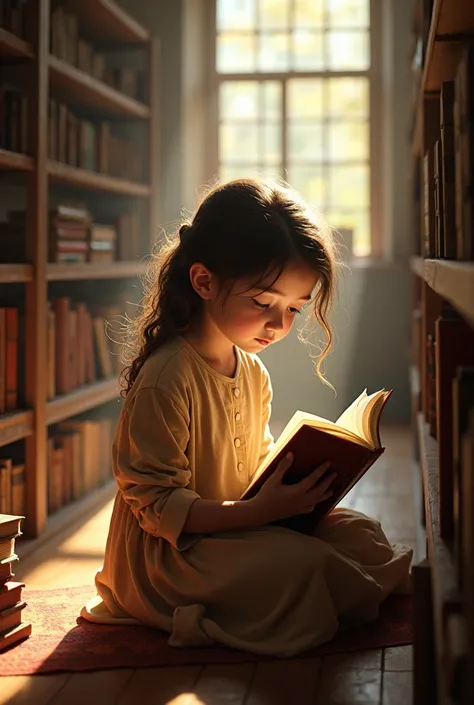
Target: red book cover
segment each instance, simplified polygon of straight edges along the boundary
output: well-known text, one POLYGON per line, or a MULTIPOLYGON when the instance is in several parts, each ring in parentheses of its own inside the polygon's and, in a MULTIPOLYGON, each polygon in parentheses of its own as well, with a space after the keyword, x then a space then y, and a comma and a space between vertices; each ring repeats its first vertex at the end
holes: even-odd
POLYGON ((22 588, 26 586, 24 583, 9 581, 0 587, 0 611, 14 606, 20 601, 22 588))
POLYGON ((285 429, 281 435, 288 438, 274 458, 272 454, 263 468, 258 469, 253 480, 241 497, 245 500, 254 497, 264 483, 275 470, 278 464, 289 451, 293 453, 294 459, 285 476, 284 483, 295 484, 303 479, 324 462, 330 462, 330 470, 336 472, 336 476, 331 486, 332 494, 330 498, 318 504, 311 513, 292 517, 274 523, 307 534, 314 528, 318 521, 331 511, 343 498, 380 456, 385 451, 380 442, 379 419, 384 407, 391 393, 382 390, 376 421, 376 446, 368 448, 366 444, 362 445, 355 439, 335 434, 326 429, 305 423, 287 437, 285 429))

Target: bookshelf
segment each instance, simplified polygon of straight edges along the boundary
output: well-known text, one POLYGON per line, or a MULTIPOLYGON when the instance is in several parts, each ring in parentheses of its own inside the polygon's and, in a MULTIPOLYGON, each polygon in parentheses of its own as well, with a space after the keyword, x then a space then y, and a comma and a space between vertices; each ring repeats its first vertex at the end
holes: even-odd
MULTIPOLYGON (((27 0, 21 32, 8 25, 8 10, 0 19, 0 61, 9 85, 12 81, 26 99, 27 147, 11 149, 0 142, 0 183, 23 194, 25 256, 20 259, 0 260, 0 306, 18 306, 23 339, 18 341, 18 379, 24 380, 24 389, 18 392, 18 407, 0 414, 0 454, 5 458, 11 444, 23 444, 25 471, 25 507, 24 538, 18 542, 19 555, 27 555, 50 536, 85 515, 113 492, 113 483, 105 476, 97 483, 89 477, 89 486, 80 497, 68 498, 51 510, 51 433, 64 433, 61 425, 86 423, 108 424, 117 414, 120 396, 116 368, 111 377, 103 370, 91 381, 78 377, 66 392, 51 397, 48 374, 51 347, 48 335, 52 301, 67 297, 75 311, 82 306, 93 311, 95 306, 120 307, 129 296, 140 299, 141 279, 146 270, 146 257, 155 238, 155 226, 158 221, 157 142, 159 131, 158 108, 158 41, 111 0, 27 0), (92 215, 91 234, 95 223, 112 228, 123 213, 136 215, 135 239, 124 257, 117 238, 115 258, 93 257, 91 251, 76 261, 55 261, 51 259, 51 214, 61 203, 80 204, 92 215), (93 160, 81 148, 86 121, 94 135, 93 160), (55 136, 63 129, 60 122, 52 123, 52 106, 66 115, 67 134, 64 138, 55 136), (126 164, 135 152, 143 155, 138 167, 127 169, 126 164), (120 163, 111 164, 123 144, 129 150, 120 163), (51 146, 51 139, 65 143, 65 152, 51 146), (99 135, 106 125, 109 143, 99 135)), ((100 344, 90 356, 99 370, 100 344)), ((103 425, 95 437, 99 446, 105 446, 103 425)), ((90 337, 98 345, 93 328, 90 337)), ((9 203, 3 209, 5 221, 9 203)))
POLYGON ((474 573, 471 556, 474 549, 474 393, 474 220, 470 219, 474 206, 471 175, 474 161, 469 150, 474 143, 474 75, 472 57, 474 33, 474 5, 463 0, 418 0, 414 9, 413 92, 413 118, 411 134, 414 254, 411 259, 412 287, 412 360, 410 375, 415 462, 423 495, 422 518, 426 527, 427 559, 414 568, 415 605, 419 606, 415 620, 414 679, 414 705, 467 705, 474 702, 474 573))

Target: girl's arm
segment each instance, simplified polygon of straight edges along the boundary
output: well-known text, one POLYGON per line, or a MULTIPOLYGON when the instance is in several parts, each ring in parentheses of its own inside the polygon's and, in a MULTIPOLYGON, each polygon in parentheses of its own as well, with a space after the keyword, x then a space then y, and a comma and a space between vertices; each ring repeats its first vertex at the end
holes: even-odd
POLYGON ((217 500, 195 499, 190 508, 183 529, 183 533, 200 534, 237 529, 261 526, 267 523, 267 519, 259 509, 258 505, 253 499, 242 501, 228 501, 222 502, 217 500))

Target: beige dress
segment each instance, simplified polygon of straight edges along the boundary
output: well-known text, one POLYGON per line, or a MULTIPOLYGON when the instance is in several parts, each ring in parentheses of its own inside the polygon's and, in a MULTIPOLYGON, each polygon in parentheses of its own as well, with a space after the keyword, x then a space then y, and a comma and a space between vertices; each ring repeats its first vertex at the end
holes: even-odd
POLYGON ((273 441, 268 426, 272 390, 267 372, 259 357, 239 351, 235 378, 224 377, 209 366, 183 338, 176 338, 147 360, 124 404, 113 447, 113 465, 118 487, 108 536, 104 564, 96 575, 97 596, 83 608, 82 615, 93 622, 143 623, 168 632, 170 646, 197 646, 218 643, 260 654, 291 656, 331 639, 339 627, 375 619, 381 601, 408 577, 412 549, 389 544, 378 522, 348 509, 335 510, 319 525, 314 537, 276 526, 221 532, 204 536, 184 534, 182 530, 191 504, 200 497, 218 500, 238 499, 273 441))

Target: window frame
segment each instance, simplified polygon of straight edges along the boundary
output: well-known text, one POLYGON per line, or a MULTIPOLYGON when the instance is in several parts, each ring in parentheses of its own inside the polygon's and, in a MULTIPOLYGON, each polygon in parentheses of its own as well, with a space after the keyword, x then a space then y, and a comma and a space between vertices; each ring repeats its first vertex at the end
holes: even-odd
MULTIPOLYGON (((369 155, 368 159, 369 173, 369 197, 370 251, 367 256, 357 256, 357 260, 376 259, 384 257, 385 241, 383 212, 384 152, 382 138, 382 132, 384 115, 382 89, 382 27, 383 15, 380 0, 370 0, 370 41, 370 65, 368 70, 344 71, 308 71, 220 73, 216 70, 217 0, 210 0, 205 4, 207 13, 206 21, 208 54, 207 61, 209 84, 207 134, 206 138, 208 158, 207 172, 217 176, 219 172, 219 152, 218 143, 219 121, 219 95, 220 83, 224 81, 237 81, 282 80, 282 120, 286 123, 286 79, 297 78, 367 77, 369 86, 369 155)), ((283 130, 282 151, 282 161, 284 168, 287 161, 286 130, 283 130)))

